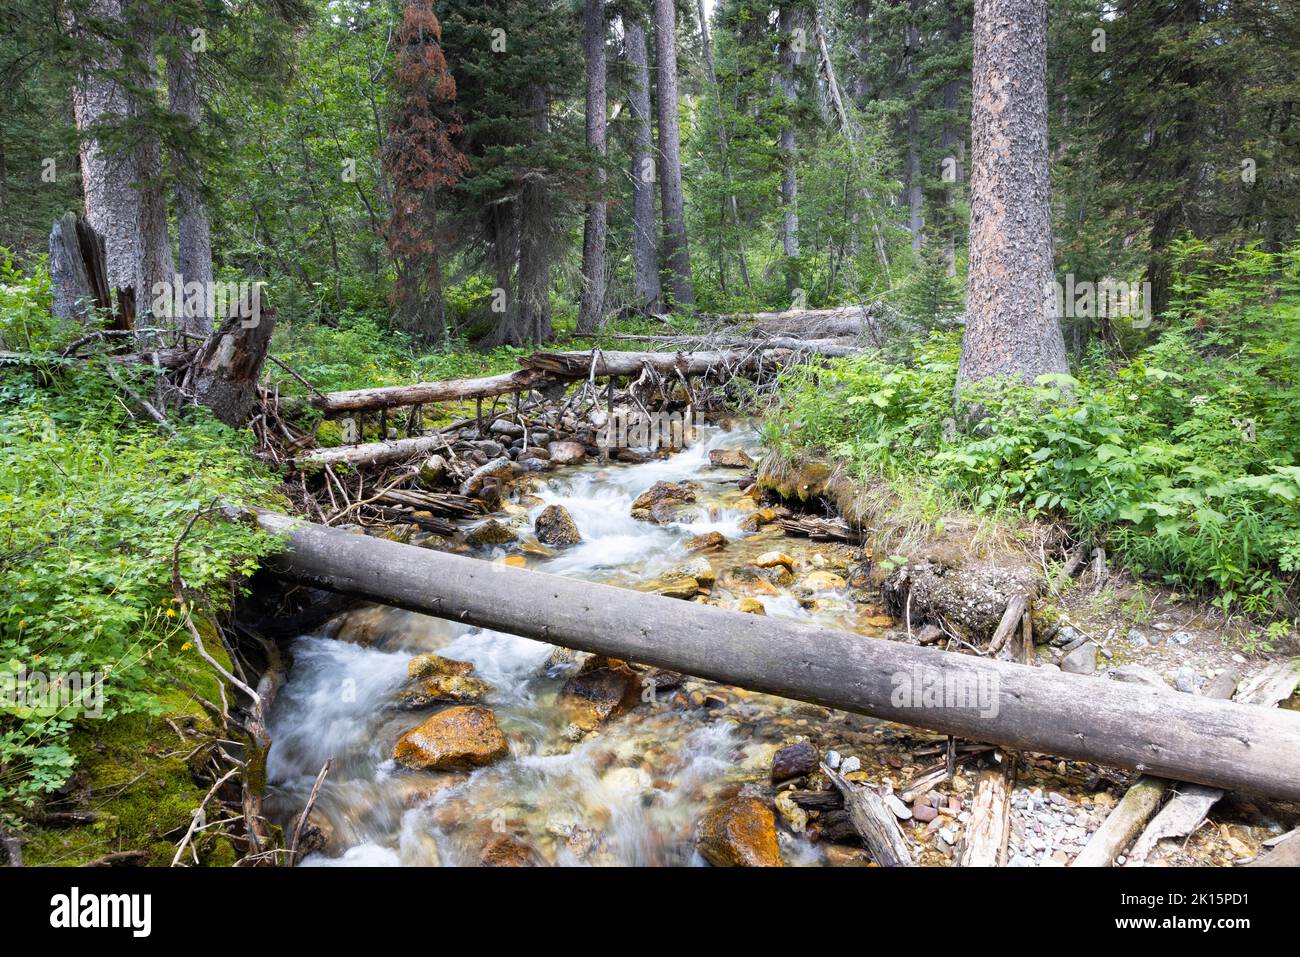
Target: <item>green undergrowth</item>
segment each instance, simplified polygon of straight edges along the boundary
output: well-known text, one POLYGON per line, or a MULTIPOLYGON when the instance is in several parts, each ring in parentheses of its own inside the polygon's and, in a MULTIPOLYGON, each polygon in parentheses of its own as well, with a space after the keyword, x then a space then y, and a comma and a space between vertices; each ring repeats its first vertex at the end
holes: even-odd
MULTIPOLYGON (((219 700, 172 595, 173 552, 187 595, 207 613, 220 612, 274 541, 253 529, 206 513, 215 505, 277 504, 276 479, 251 456, 250 433, 228 429, 199 408, 174 417, 166 431, 141 414, 117 381, 132 375, 137 393, 150 392, 147 374, 56 356, 74 333, 49 318, 47 282, 15 283, 8 275, 0 299, 0 331, 7 345, 31 349, 0 367, 0 828, 27 830, 53 800, 80 786, 77 774, 106 785, 115 781, 110 764, 125 772, 153 768, 120 798, 163 807, 193 799, 192 787, 182 782, 154 791, 149 781, 172 781, 169 753, 182 745, 163 719, 197 714, 184 686, 204 687, 207 700, 219 700)), ((144 838, 124 809, 121 843, 144 838)))
POLYGON ((767 440, 778 451, 818 450, 861 481, 892 480, 927 489, 938 511, 945 500, 986 513, 1004 509, 1028 518, 1067 523, 1080 537, 1103 545, 1135 573, 1210 599, 1223 609, 1276 619, 1280 630, 1294 616, 1300 554, 1300 243, 1278 254, 1248 249, 1223 262, 1212 259, 1207 248, 1191 240, 1180 247, 1173 305, 1146 347, 1126 358, 1095 351, 1068 376, 1046 377, 1031 386, 986 382, 963 397, 985 413, 978 424, 955 412, 953 399, 960 351, 958 334, 936 334, 914 344, 905 358, 867 354, 820 367, 799 366, 782 373, 777 410, 767 428, 767 440))

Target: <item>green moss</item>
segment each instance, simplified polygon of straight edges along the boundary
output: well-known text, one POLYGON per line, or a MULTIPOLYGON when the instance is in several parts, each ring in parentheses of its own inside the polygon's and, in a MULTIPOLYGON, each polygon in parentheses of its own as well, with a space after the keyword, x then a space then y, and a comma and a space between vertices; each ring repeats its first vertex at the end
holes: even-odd
MULTIPOLYGON (((175 847, 211 784, 194 782, 189 757, 200 744, 194 737, 216 730, 196 696, 173 685, 164 674, 158 674, 159 715, 131 714, 108 720, 83 720, 68 739, 77 760, 74 793, 86 797, 77 809, 94 811, 99 818, 90 825, 66 828, 25 827, 24 861, 30 865, 75 866, 117 851, 147 851, 146 866, 169 866, 175 847), (189 729, 183 742, 171 725, 189 729)), ((220 701, 215 673, 193 650, 170 673, 211 703, 220 701)), ((215 836, 198 844, 201 862, 213 866, 231 866, 238 855, 228 840, 215 836)), ((217 642, 209 637, 204 646, 225 667, 230 667, 217 642)), ((201 622, 201 632, 211 635, 211 626, 201 622)))

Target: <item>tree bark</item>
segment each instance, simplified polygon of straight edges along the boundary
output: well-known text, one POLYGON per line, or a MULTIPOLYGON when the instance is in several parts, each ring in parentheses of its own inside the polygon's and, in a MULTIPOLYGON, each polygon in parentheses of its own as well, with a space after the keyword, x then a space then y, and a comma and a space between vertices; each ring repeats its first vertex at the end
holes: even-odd
MULTIPOLYGON (((550 269, 555 247, 554 209, 550 195, 550 185, 542 171, 536 170, 528 172, 521 190, 518 221, 519 235, 519 253, 516 337, 511 344, 539 344, 550 338, 552 329, 550 269)), ((526 89, 524 102, 530 124, 537 133, 545 137, 549 131, 549 102, 546 90, 539 84, 531 82, 526 89)))
POLYGON ((657 104, 659 135, 659 178, 661 194, 661 211, 663 219, 663 256, 669 275, 669 287, 676 307, 692 307, 695 301, 685 220, 678 113, 678 91, 675 25, 676 9, 674 0, 654 0, 654 10, 656 34, 657 104))
POLYGON ((876 639, 472 559, 324 527, 268 511, 255 516, 263 530, 285 537, 289 546, 267 564, 293 580, 481 627, 680 672, 715 681, 1000 745, 1293 800, 1300 798, 1300 713, 1168 693, 1154 688, 876 639), (946 688, 985 691, 949 698, 946 688), (938 686, 939 704, 925 692, 938 686))
MULTIPOLYGON (((964 177, 965 155, 965 141, 959 130, 958 122, 961 94, 961 77, 955 77, 944 83, 942 94, 944 117, 940 140, 944 151, 944 161, 952 161, 951 180, 945 180, 944 200, 946 220, 944 234, 944 255, 946 272, 949 277, 956 277, 956 250, 958 226, 958 202, 964 177)), ((947 36, 950 51, 960 47, 965 22, 955 0, 949 0, 949 16, 947 36)))
MULTIPOLYGON (((93 43, 99 53, 81 69, 72 94, 75 122, 81 137, 80 152, 86 219, 105 242, 108 283, 115 289, 136 288, 139 270, 139 195, 130 187, 137 177, 135 153, 103 148, 99 133, 125 124, 132 112, 131 98, 125 86, 117 78, 123 70, 123 58, 115 46, 102 36, 96 37, 93 29, 72 11, 69 15, 70 31, 93 43)), ((85 9, 86 17, 122 25, 124 17, 122 0, 90 0, 85 9)))
POLYGON ((1030 381, 1043 374, 1068 372, 1065 347, 1053 296, 1053 258, 1047 142, 1046 57, 1046 0, 976 0, 974 19, 970 256, 966 325, 958 376, 959 388, 989 376, 1013 376, 1030 381))
POLYGON ((603 0, 584 0, 583 36, 586 70, 586 104, 585 127, 587 147, 598 159, 593 178, 595 197, 586 203, 582 263, 582 286, 576 330, 579 334, 590 335, 599 329, 603 316, 606 280, 607 210, 605 195, 606 173, 603 163, 607 148, 606 44, 607 26, 603 0))
POLYGON ((919 98, 919 85, 916 75, 920 44, 920 32, 916 22, 919 12, 919 0, 910 0, 909 20, 906 26, 906 40, 909 107, 908 114, 907 155, 907 199, 912 252, 919 255, 923 245, 924 215, 920 155, 921 141, 919 98))
MULTIPOLYGON (((176 176, 175 195, 179 258, 177 264, 182 283, 212 283, 213 269, 210 221, 202 187, 204 164, 196 150, 174 151, 171 158, 176 176)), ((185 119, 191 135, 197 133, 203 122, 197 60, 186 25, 174 21, 170 29, 176 41, 167 56, 167 83, 171 111, 185 119)), ((206 315, 202 305, 192 309, 188 296, 186 315, 180 319, 184 331, 193 335, 208 336, 217 317, 206 315)), ((207 302, 205 297, 195 297, 199 303, 207 302)))
POLYGON ((633 124, 631 168, 633 211, 633 251, 634 285, 638 307, 648 312, 658 309, 661 292, 656 246, 655 191, 654 162, 649 74, 645 33, 640 21, 628 15, 624 20, 626 53, 630 69, 628 98, 633 124))
POLYGON ((273 313, 265 309, 260 315, 250 320, 234 317, 225 321, 200 349, 194 360, 192 376, 194 394, 199 403, 208 407, 219 420, 233 427, 241 427, 246 424, 257 397, 257 385, 266 357, 274 325, 273 313))
POLYGON ((795 49, 793 39, 800 20, 798 12, 787 3, 780 7, 778 15, 778 29, 780 36, 780 82, 784 104, 783 124, 779 136, 779 150, 782 160, 781 200, 783 212, 781 232, 782 250, 786 261, 786 284, 788 293, 800 284, 797 270, 791 261, 799 256, 799 221, 797 203, 797 153, 794 115, 798 102, 797 70, 801 60, 801 53, 795 49))
POLYGON ((112 306, 105 265, 105 242, 83 218, 69 212, 54 224, 49 239, 49 267, 54 293, 52 312, 58 317, 84 324, 94 316, 96 310, 108 315, 112 306))

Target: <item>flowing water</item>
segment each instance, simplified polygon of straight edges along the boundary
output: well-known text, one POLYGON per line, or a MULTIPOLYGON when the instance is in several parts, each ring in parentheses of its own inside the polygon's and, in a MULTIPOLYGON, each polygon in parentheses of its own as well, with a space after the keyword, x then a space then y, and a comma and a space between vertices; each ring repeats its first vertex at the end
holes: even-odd
MULTIPOLYGON (((555 662, 552 645, 398 610, 366 606, 293 644, 293 667, 273 712, 267 807, 287 822, 302 808, 321 764, 334 760, 313 816, 330 838, 327 850, 307 856, 305 865, 475 865, 493 835, 510 834, 530 846, 541 862, 557 864, 681 865, 699 863, 692 839, 694 826, 710 801, 766 779, 773 749, 803 734, 831 741, 879 741, 882 728, 866 719, 690 679, 672 701, 669 693, 612 718, 580 742, 556 696, 573 666, 555 662), (510 744, 510 757, 475 772, 411 772, 390 758, 395 740, 430 713, 397 709, 392 696, 407 680, 408 659, 425 651, 468 662, 494 689, 486 698, 510 744)), ((795 557, 797 575, 828 564, 843 574, 846 550, 783 536, 774 525, 746 534, 740 524, 756 504, 736 487, 737 470, 710 468, 707 453, 714 448, 756 448, 752 431, 703 428, 695 445, 668 458, 638 465, 590 464, 545 475, 519 502, 507 504, 499 518, 528 526, 545 505, 561 504, 572 514, 584 540, 550 557, 529 557, 530 568, 624 587, 642 586, 691 557, 685 544, 695 536, 716 530, 732 542, 722 553, 708 556, 720 575, 709 600, 732 608, 744 597, 758 597, 769 614, 878 636, 890 623, 878 609, 856 603, 846 590, 809 595, 729 573, 764 551, 778 549, 795 557), (630 518, 632 499, 659 480, 699 482, 699 511, 682 523, 658 526, 630 518)), ((805 838, 782 832, 783 853, 788 863, 818 863, 821 852, 805 838)), ((505 556, 499 550, 476 553, 488 561, 505 556)))

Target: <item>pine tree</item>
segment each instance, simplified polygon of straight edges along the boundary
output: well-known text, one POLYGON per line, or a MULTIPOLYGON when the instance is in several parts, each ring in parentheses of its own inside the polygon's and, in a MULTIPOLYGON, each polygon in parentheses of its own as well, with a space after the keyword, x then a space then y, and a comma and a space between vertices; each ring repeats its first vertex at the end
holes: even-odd
POLYGON ((440 239, 438 216, 438 193, 455 184, 468 168, 467 160, 451 141, 460 131, 459 123, 447 114, 457 90, 441 47, 441 26, 433 11, 432 0, 404 0, 403 20, 398 35, 399 53, 393 81, 395 101, 384 158, 385 168, 392 184, 393 206, 386 237, 397 275, 393 296, 401 328, 426 343, 443 338, 446 330, 439 261, 440 239))

